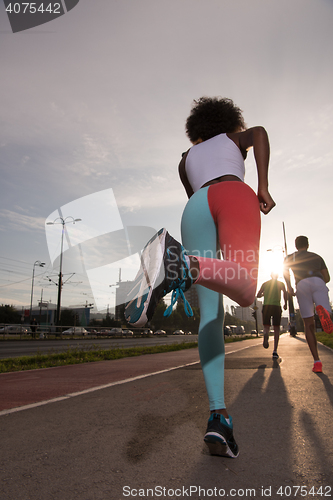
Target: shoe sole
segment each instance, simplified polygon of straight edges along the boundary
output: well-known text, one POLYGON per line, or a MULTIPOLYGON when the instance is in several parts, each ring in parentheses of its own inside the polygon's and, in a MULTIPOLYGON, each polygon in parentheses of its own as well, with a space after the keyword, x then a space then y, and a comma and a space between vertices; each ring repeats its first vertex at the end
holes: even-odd
POLYGON ((204 440, 208 447, 210 454, 219 456, 223 456, 231 458, 235 458, 238 457, 239 453, 236 455, 232 452, 226 441, 223 440, 220 434, 216 433, 207 433, 204 438, 204 440))
POLYGON ((319 317, 321 325, 325 333, 331 334, 333 331, 333 324, 330 316, 328 312, 324 307, 320 305, 316 307, 316 311, 319 317))
POLYGON ((125 310, 125 317, 129 324, 136 327, 142 327, 148 322, 147 312, 154 288, 159 284, 158 279, 161 274, 161 267, 164 261, 165 241, 167 232, 166 229, 162 229, 151 238, 144 248, 141 255, 141 267, 137 276, 133 287, 128 296, 134 296, 127 304, 125 310))

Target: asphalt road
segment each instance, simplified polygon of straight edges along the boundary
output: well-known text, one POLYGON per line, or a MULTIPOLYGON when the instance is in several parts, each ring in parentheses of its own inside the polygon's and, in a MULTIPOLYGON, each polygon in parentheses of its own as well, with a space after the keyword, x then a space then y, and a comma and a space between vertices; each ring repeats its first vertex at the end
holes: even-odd
POLYGON ((319 351, 323 364, 323 374, 312 373, 312 359, 304 337, 283 335, 280 341, 278 362, 271 359, 272 345, 265 351, 260 338, 227 345, 225 381, 227 407, 234 421, 234 434, 240 448, 240 456, 234 460, 209 455, 203 442, 209 411, 205 387, 196 349, 81 365, 0 375, 0 398, 8 409, 0 412, 0 500, 116 500, 133 499, 158 500, 223 498, 284 500, 291 499, 321 500, 333 497, 333 351, 320 345, 319 351))
POLYGON ((50 340, 46 339, 38 340, 10 340, 0 341, 0 359, 32 355, 39 353, 46 354, 66 351, 69 349, 87 350, 100 348, 103 349, 127 347, 148 346, 153 346, 163 344, 167 344, 187 342, 194 342, 198 340, 198 335, 176 335, 172 336, 156 336, 149 338, 129 338, 93 339, 85 338, 81 340, 50 340))

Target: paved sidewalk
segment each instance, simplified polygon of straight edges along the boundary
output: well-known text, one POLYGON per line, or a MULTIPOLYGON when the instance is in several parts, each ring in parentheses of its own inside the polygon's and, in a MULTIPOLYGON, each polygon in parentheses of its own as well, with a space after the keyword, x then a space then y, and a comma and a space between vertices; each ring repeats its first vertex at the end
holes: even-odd
POLYGON ((86 393, 79 396, 9 414, 0 414, 1 449, 0 454, 0 500, 64 500, 190 498, 198 500, 209 498, 266 498, 278 499, 297 498, 320 499, 333 498, 333 351, 319 345, 324 374, 312 374, 312 359, 303 336, 282 336, 279 348, 280 362, 271 361, 272 349, 264 350, 259 342, 254 342, 245 349, 232 351, 226 357, 226 389, 228 409, 234 420, 235 436, 240 448, 240 456, 235 460, 210 456, 206 450, 203 441, 208 415, 206 394, 200 365, 196 363, 171 371, 86 393))

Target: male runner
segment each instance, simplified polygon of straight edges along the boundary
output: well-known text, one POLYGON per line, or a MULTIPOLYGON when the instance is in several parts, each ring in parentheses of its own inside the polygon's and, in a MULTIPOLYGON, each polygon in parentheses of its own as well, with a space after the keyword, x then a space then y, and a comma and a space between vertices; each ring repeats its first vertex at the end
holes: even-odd
POLYGON ((330 316, 331 310, 328 293, 328 289, 326 285, 330 280, 329 272, 325 263, 321 256, 308 251, 309 244, 307 236, 298 236, 295 241, 296 252, 286 257, 284 265, 284 278, 286 282, 288 292, 292 295, 296 295, 299 304, 300 312, 304 322, 305 334, 309 348, 314 360, 313 372, 322 373, 322 363, 319 358, 316 338, 315 333, 314 308, 314 303, 323 329, 327 333, 333 333, 333 324, 330 316), (293 270, 296 286, 296 294, 291 286, 290 282, 289 269, 293 270))
POLYGON ((274 348, 272 357, 276 359, 279 357, 277 351, 279 341, 282 310, 281 307, 281 292, 283 293, 284 299, 284 310, 287 310, 287 294, 285 286, 281 281, 278 281, 278 274, 272 272, 271 277, 272 279, 264 283, 257 294, 257 298, 264 296, 264 302, 262 311, 264 331, 263 348, 269 348, 269 334, 271 322, 271 317, 274 329, 274 348))

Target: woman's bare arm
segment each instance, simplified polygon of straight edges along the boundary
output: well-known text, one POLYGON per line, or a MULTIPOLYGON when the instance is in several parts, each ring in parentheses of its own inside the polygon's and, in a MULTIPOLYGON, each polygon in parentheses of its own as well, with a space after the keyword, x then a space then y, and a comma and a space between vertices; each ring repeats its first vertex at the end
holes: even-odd
POLYGON ((249 149, 253 146, 254 155, 256 163, 258 175, 258 197, 261 211, 265 214, 269 213, 275 205, 275 203, 268 190, 268 169, 270 153, 270 147, 267 133, 264 127, 258 126, 247 129, 246 131, 230 134, 227 136, 237 144, 243 155, 249 149))

